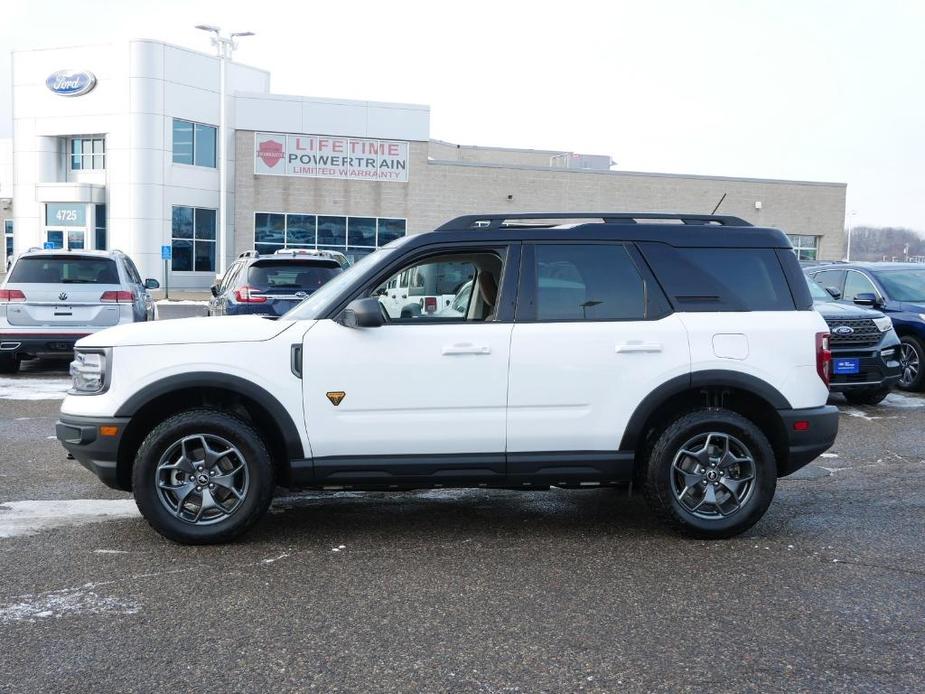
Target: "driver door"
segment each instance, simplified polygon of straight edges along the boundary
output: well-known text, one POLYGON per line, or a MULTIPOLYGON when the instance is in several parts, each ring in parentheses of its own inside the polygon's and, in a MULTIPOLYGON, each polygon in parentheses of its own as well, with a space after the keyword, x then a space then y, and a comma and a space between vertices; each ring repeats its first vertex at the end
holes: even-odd
POLYGON ((312 450, 315 481, 324 484, 397 484, 407 482, 463 480, 467 483, 497 483, 505 474, 507 384, 513 303, 519 245, 460 245, 419 255, 397 264, 363 290, 359 296, 378 296, 388 322, 377 328, 352 328, 331 319, 320 320, 305 336, 303 346, 303 377, 305 422, 312 450), (483 291, 473 291, 465 312, 402 311, 391 296, 397 279, 407 272, 431 274, 440 288, 451 294, 459 293, 466 282, 481 283, 483 291), (453 263, 454 273, 440 273, 446 263, 453 263), (458 276, 461 262, 466 269, 462 279, 458 276), (444 280, 460 286, 441 286, 444 280))

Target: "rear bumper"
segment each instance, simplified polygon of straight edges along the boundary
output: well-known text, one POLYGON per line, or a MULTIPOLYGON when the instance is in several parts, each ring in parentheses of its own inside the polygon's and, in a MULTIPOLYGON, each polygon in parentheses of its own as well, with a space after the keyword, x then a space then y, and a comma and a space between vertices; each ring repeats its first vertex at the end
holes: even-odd
POLYGON ((820 407, 801 409, 788 409, 778 410, 783 422, 788 439, 788 460, 778 461, 778 476, 782 477, 790 474, 808 464, 832 446, 837 436, 839 415, 837 407, 828 405, 820 407))
POLYGON ((63 356, 73 352, 76 341, 93 333, 87 331, 74 333, 66 332, 4 332, 0 333, 0 353, 13 354, 59 354, 63 356))
POLYGON ((117 472, 118 451, 121 438, 130 418, 111 418, 83 417, 71 415, 62 415, 56 426, 56 436, 67 451, 84 467, 92 472, 106 485, 114 489, 127 490, 119 482, 117 472), (103 436, 99 427, 112 426, 117 428, 117 433, 113 436, 103 436))

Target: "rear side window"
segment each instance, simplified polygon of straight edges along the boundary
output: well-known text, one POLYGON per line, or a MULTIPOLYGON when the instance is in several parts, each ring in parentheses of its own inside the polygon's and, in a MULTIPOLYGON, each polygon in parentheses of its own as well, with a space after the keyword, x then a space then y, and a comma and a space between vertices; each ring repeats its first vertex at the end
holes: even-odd
POLYGON ((795 303, 776 252, 772 249, 752 248, 674 248, 663 243, 639 243, 640 248, 662 285, 679 311, 764 311, 795 310, 795 303))
POLYGON ((335 261, 311 262, 288 261, 290 262, 258 262, 250 266, 247 273, 247 284, 257 290, 262 291, 284 290, 313 292, 343 270, 335 261))
POLYGON ((116 263, 112 260, 105 258, 70 256, 33 256, 21 258, 15 265, 8 279, 8 283, 85 284, 120 284, 116 263))
POLYGON ((534 247, 535 267, 535 305, 536 321, 600 321, 643 320, 646 316, 646 300, 644 283, 624 246, 616 244, 538 244, 534 247))

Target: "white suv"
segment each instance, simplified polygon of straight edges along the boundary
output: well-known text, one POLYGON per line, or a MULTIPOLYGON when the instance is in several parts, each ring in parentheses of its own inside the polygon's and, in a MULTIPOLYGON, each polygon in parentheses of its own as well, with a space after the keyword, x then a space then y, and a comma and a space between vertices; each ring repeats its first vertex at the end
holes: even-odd
POLYGON ((826 405, 829 361, 827 324, 816 311, 788 238, 779 230, 753 227, 732 217, 612 213, 462 216, 432 233, 404 237, 360 261, 278 320, 247 316, 119 326, 79 341, 72 390, 64 401, 56 434, 70 453, 111 487, 133 491, 140 510, 154 528, 168 538, 187 543, 221 542, 236 537, 264 514, 277 484, 289 488, 392 490, 438 487, 581 488, 637 481, 659 516, 692 535, 710 538, 731 536, 752 526, 770 505, 778 477, 794 472, 833 445, 837 430, 837 409, 826 405), (383 306, 384 290, 402 273, 423 274, 450 261, 463 270, 458 283, 473 286, 465 310, 396 316, 383 306))

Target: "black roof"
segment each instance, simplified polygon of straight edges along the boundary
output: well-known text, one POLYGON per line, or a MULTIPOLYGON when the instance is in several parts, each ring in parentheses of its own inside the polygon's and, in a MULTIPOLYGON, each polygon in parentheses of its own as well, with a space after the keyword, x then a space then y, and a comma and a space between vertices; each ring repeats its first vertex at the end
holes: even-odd
POLYGON ((710 215, 679 213, 589 212, 536 212, 465 215, 447 222, 432 232, 409 237, 408 244, 421 245, 440 242, 483 240, 490 241, 513 240, 606 240, 659 242, 681 247, 714 247, 793 248, 787 236, 779 229, 753 226, 740 218, 724 215, 710 215), (572 223, 572 221, 586 219, 595 221, 572 223))

